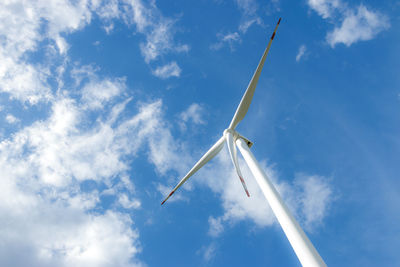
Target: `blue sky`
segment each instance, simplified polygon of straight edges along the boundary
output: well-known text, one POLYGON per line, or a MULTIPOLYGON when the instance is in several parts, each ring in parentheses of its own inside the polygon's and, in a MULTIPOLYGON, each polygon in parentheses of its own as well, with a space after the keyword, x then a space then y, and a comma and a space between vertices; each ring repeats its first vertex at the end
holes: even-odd
POLYGON ((397 1, 285 0, 117 1, 86 0, 31 1, 11 0, 0 4, 0 204, 0 266, 299 266, 299 262, 244 162, 240 162, 251 196, 247 198, 231 164, 226 148, 191 179, 161 208, 160 201, 212 144, 216 142, 229 123, 263 52, 279 16, 282 20, 269 54, 249 111, 237 130, 255 143, 252 150, 328 266, 400 266, 399 188, 400 122, 400 52, 400 5, 397 1))

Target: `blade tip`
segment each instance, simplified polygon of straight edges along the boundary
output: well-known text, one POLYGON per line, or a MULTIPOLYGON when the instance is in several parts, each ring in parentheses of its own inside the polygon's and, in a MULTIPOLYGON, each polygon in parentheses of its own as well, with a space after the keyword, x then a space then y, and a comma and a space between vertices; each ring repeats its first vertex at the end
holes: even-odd
POLYGON ((161 205, 162 205, 167 201, 165 200, 169 200, 167 199, 173 195, 175 191, 174 190, 172 191, 171 192, 168 196, 164 201, 162 201, 161 205))
POLYGON ((281 17, 280 17, 277 24, 280 24, 281 20, 281 17))

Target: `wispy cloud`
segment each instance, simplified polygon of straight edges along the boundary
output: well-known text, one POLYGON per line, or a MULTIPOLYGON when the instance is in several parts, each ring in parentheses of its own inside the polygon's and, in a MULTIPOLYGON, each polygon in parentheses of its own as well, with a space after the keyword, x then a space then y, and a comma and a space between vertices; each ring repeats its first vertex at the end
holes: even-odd
POLYGON ((7 114, 5 118, 8 123, 13 124, 14 124, 20 121, 20 120, 11 114, 7 114))
POLYGON ((241 36, 245 34, 252 25, 256 24, 261 25, 263 20, 258 16, 257 12, 259 8, 258 3, 254 0, 235 0, 236 5, 242 14, 239 25, 237 30, 226 33, 221 32, 217 33, 217 37, 218 41, 210 46, 210 49, 215 50, 219 50, 227 44, 233 52, 235 45, 241 42, 241 36))
POLYGON ((389 28, 390 26, 389 20, 386 15, 368 8, 362 4, 355 8, 350 7, 348 4, 339 0, 309 0, 308 3, 309 7, 316 12, 323 18, 334 24, 335 28, 326 34, 326 41, 332 48, 341 43, 347 46, 349 46, 357 42, 370 40, 374 38, 381 32, 389 28))
POLYGON ((96 109, 101 108, 108 102, 115 97, 121 95, 125 90, 125 78, 118 78, 116 79, 105 79, 101 80, 93 79, 89 83, 85 84, 81 90, 82 97, 82 101, 86 104, 88 108, 92 109, 96 109))
POLYGON ((217 253, 217 246, 216 242, 211 242, 211 243, 207 245, 202 247, 202 248, 197 251, 197 253, 202 255, 205 262, 209 262, 213 260, 215 257, 217 253))
POLYGON ((174 61, 165 65, 157 67, 153 72, 152 70, 153 75, 160 78, 165 79, 172 77, 179 77, 181 73, 181 69, 175 61, 174 61))
POLYGON ((127 22, 135 24, 136 30, 146 36, 146 42, 140 44, 140 48, 146 62, 152 61, 158 58, 159 56, 168 52, 187 52, 190 47, 186 44, 179 44, 174 41, 174 28, 175 20, 163 16, 156 6, 153 0, 149 5, 145 5, 142 0, 136 0, 134 1, 130 1, 129 12, 124 13, 124 17, 127 22), (133 13, 133 17, 129 15, 133 13))
POLYGON ((136 209, 140 208, 141 204, 141 203, 139 200, 135 199, 131 200, 127 194, 123 193, 121 194, 119 194, 118 201, 122 206, 123 208, 128 209, 136 209))
POLYGON ((208 221, 209 225, 209 229, 208 234, 213 237, 217 237, 218 236, 222 233, 224 229, 223 222, 221 217, 217 218, 210 216, 208 221))
POLYGON ((218 32, 217 37, 219 40, 218 42, 211 45, 210 48, 213 50, 218 50, 222 48, 225 44, 228 44, 232 52, 233 49, 234 51, 234 44, 239 43, 241 42, 241 38, 238 32, 235 32, 231 33, 223 34, 219 33, 218 32))
POLYGON ((203 116, 205 112, 205 110, 203 106, 197 103, 192 103, 188 108, 180 113, 178 117, 179 117, 179 125, 181 129, 181 130, 185 130, 187 127, 187 123, 191 122, 195 124, 204 124, 206 123, 203 118, 203 116))
POLYGON ((315 11, 323 18, 326 19, 332 17, 335 11, 342 8, 345 5, 339 0, 308 0, 308 5, 315 11))
POLYGON ((296 62, 299 62, 304 55, 305 57, 305 54, 306 50, 307 50, 305 45, 301 45, 299 48, 298 52, 296 56, 296 62))
POLYGON ((294 183, 298 189, 297 191, 298 197, 300 201, 299 205, 301 213, 300 214, 303 218, 304 224, 307 230, 311 231, 318 227, 323 221, 326 216, 331 204, 335 199, 333 195, 333 191, 327 178, 318 176, 313 176, 302 174, 297 174, 294 183))
POLYGON ((258 7, 259 9, 258 3, 254 0, 235 0, 236 4, 241 11, 242 12, 242 16, 240 24, 238 30, 242 33, 246 33, 249 28, 255 23, 257 24, 261 24, 262 23, 261 18, 257 15, 258 7))

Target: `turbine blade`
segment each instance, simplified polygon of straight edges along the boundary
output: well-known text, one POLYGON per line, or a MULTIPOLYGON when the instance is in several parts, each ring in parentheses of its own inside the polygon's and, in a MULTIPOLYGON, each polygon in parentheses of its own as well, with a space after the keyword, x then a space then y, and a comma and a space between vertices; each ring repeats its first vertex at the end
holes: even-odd
POLYGON ((246 184, 241 173, 240 168, 238 162, 237 155, 237 151, 236 147, 234 143, 233 136, 230 132, 227 132, 226 135, 226 141, 228 145, 228 148, 230 155, 232 161, 243 187, 248 197, 250 197, 246 184))
POLYGON ((161 205, 163 205, 172 195, 175 191, 185 183, 188 178, 189 178, 195 173, 209 161, 219 153, 222 148, 224 144, 225 138, 225 136, 222 136, 202 157, 194 166, 183 178, 176 186, 166 198, 162 201, 161 205))
POLYGON ((258 66, 245 92, 237 109, 233 118, 229 126, 229 129, 235 129, 236 127, 239 123, 245 116, 248 110, 252 100, 254 93, 256 87, 263 67, 264 63, 269 51, 271 45, 281 20, 281 18, 280 17, 276 26, 268 44, 258 65, 258 66))

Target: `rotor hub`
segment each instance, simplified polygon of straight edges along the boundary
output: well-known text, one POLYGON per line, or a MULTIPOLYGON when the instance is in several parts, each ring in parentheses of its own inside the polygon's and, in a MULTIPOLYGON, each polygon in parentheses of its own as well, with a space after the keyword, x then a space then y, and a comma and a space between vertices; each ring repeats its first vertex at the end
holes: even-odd
POLYGON ((235 130, 228 128, 224 130, 223 134, 224 136, 228 133, 232 134, 232 135, 235 141, 239 136, 239 135, 235 130))
POLYGON ((227 133, 233 134, 232 135, 232 136, 235 143, 237 139, 241 137, 242 137, 239 133, 232 129, 228 128, 226 129, 225 129, 223 133, 225 137, 227 133))

